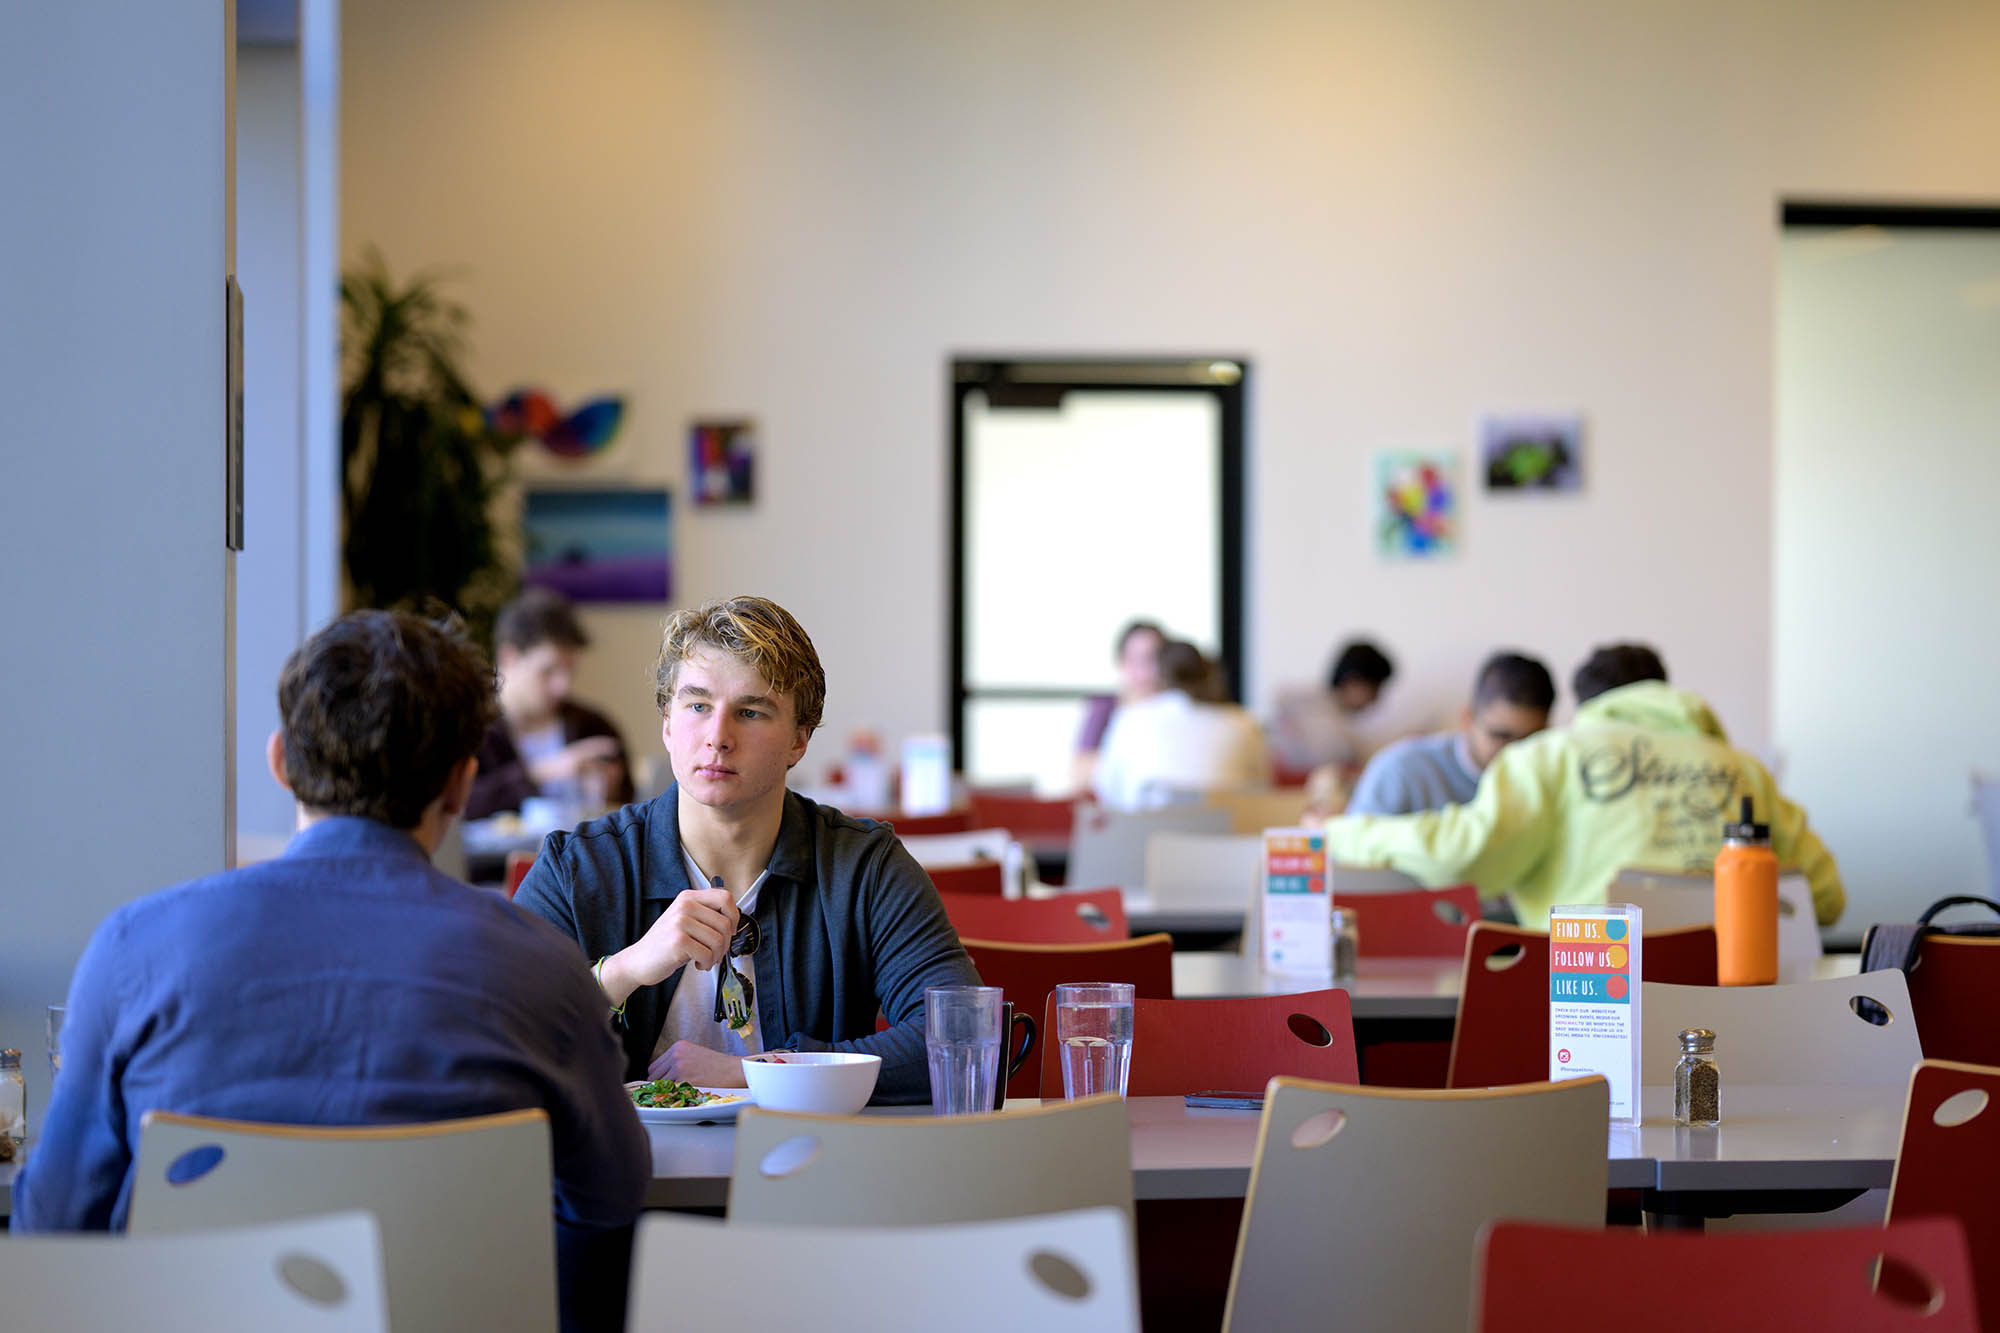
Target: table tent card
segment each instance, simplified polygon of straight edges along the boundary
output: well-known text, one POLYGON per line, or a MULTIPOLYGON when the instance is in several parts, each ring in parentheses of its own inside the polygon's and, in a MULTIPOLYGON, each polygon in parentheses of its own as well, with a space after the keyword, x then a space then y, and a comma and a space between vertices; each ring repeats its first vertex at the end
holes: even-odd
POLYGON ((907 738, 902 747, 901 809, 906 815, 919 816, 943 814, 951 808, 953 796, 951 783, 952 767, 950 739, 940 735, 920 735, 907 738))
POLYGON ((1262 961, 1266 971, 1285 973, 1325 973, 1332 968, 1331 895, 1325 831, 1302 829, 1269 829, 1264 834, 1261 905, 1262 961))
POLYGON ((1628 903, 1557 907, 1550 912, 1550 1081, 1558 1081, 1601 1073, 1610 1084, 1610 1120, 1636 1126, 1642 1119, 1640 1095, 1641 1025, 1641 909, 1628 903))

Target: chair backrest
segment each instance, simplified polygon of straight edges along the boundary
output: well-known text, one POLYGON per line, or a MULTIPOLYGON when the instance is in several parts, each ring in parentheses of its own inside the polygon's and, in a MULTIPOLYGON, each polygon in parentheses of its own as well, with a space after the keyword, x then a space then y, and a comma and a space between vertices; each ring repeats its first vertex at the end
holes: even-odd
POLYGON ((1476 1258, 1479 1333, 1543 1333, 1551 1327, 1551 1296, 1569 1310, 1616 1310, 1615 1326, 1638 1333, 1679 1333, 1693 1325, 1721 1333, 1756 1333, 1760 1330, 1838 1329, 1861 1333, 1930 1330, 1940 1333, 1975 1333, 1980 1325, 1973 1303, 1964 1239, 1950 1218, 1935 1218, 1889 1226, 1707 1234, 1571 1228, 1520 1221, 1497 1222, 1480 1240, 1476 1258), (1904 1272, 1931 1287, 1937 1303, 1929 1309, 1898 1294, 1904 1272), (1878 1257, 1890 1261, 1880 1285, 1873 1280, 1878 1257))
POLYGON ((1467 933, 1481 917, 1476 887, 1464 885, 1444 889, 1365 893, 1342 898, 1336 889, 1335 904, 1356 912, 1359 954, 1374 957, 1460 957, 1464 951, 1467 933))
MULTIPOLYGON (((1212 1090, 1261 1090, 1273 1077, 1290 1076, 1351 1084, 1360 1080, 1348 992, 1334 989, 1299 994, 1196 1000, 1136 999, 1128 1093, 1132 1096, 1178 1096, 1212 1090)), ((1055 1038, 1055 996, 1050 995, 1043 1013, 1042 1089, 1045 1097, 1062 1096, 1060 1047, 1055 1038)))
POLYGON ((513 850, 507 854, 504 871, 504 895, 511 900, 533 866, 537 857, 537 852, 518 850, 513 850))
POLYGON ((550 1133, 546 1112, 526 1110, 463 1120, 378 1127, 307 1127, 220 1120, 153 1111, 144 1116, 129 1215, 129 1230, 136 1235, 160 1235, 281 1220, 362 1208, 380 1220, 390 1322, 397 1333, 461 1328, 551 1331, 557 1323, 550 1133))
POLYGON ((1468 1326, 1473 1242, 1481 1228, 1498 1218, 1525 1218, 1583 1226, 1603 1223, 1607 1178, 1608 1084, 1597 1076, 1565 1082, 1469 1092, 1374 1089, 1279 1078, 1269 1086, 1230 1290, 1226 1328, 1234 1333, 1337 1326, 1357 1330, 1457 1329, 1468 1326))
MULTIPOLYGON (((970 938, 962 940, 975 968, 986 984, 1000 987, 1018 1012, 1041 1018, 1049 995, 1059 983, 1096 981, 1132 983, 1137 997, 1172 999, 1172 936, 1159 932, 1130 940, 1088 945, 1060 945, 1014 944, 970 938)), ((1007 1097, 1034 1097, 1041 1094, 1040 1064, 1031 1060, 1008 1082, 1007 1097)))
POLYGON ((901 837, 904 846, 923 868, 954 867, 977 863, 995 863, 1002 869, 1004 893, 1016 897, 1024 891, 1026 857, 1022 846, 1005 829, 979 829, 950 833, 901 837))
POLYGON ((1262 864, 1263 840, 1260 835, 1209 834, 1159 831, 1147 838, 1143 884, 1154 908, 1192 907, 1248 910, 1257 891, 1262 864))
POLYGON ((975 828, 970 810, 956 810, 940 814, 926 815, 912 815, 896 813, 867 816, 889 823, 901 838, 924 837, 968 832, 975 828))
POLYGON ((2000 1067, 2000 938, 1931 936, 1920 941, 1916 964, 1907 977, 1911 1008, 1928 1057, 2000 1067))
POLYGON ((352 1211, 251 1227, 219 1229, 181 1236, 15 1235, 0 1243, 0 1303, 6 1328, 25 1330, 147 1329, 149 1333, 259 1333, 279 1329, 304 1333, 387 1333, 389 1326, 384 1289, 380 1230, 370 1214, 352 1211))
MULTIPOLYGON (((1704 875, 1675 875, 1629 869, 1621 870, 1606 893, 1609 902, 1625 901, 1642 908, 1645 931, 1714 924, 1713 876, 1704 875)), ((1813 964, 1824 952, 1812 901, 1810 883, 1803 873, 1790 872, 1779 875, 1778 950, 1782 979, 1807 978, 1813 964)))
POLYGON ((1641 1074, 1644 1085, 1671 1084, 1680 1053, 1679 1031, 1703 1026, 1717 1031, 1716 1054, 1726 1080, 1771 1085, 1903 1085, 1923 1055, 1902 972, 1891 969, 1851 977, 1766 986, 1679 986, 1648 980, 1644 985, 1641 1074), (1877 1026, 1851 1003, 1857 997, 1871 998, 1888 1011, 1888 1021, 1877 1026))
POLYGON ((1004 899, 990 895, 940 891, 945 910, 961 937, 1007 943, 1046 944, 1093 944, 1127 940, 1130 934, 1121 892, 1113 889, 1067 893, 1044 899, 1004 899))
POLYGON ((1295 827, 1300 824, 1310 800, 1310 794, 1302 787, 1275 787, 1262 789, 1220 789, 1203 793, 1203 803, 1228 811, 1230 818, 1229 833, 1261 835, 1266 829, 1295 827))
POLYGON ((926 1226, 863 1229, 759 1224, 650 1212, 638 1222, 634 1246, 628 1333, 682 1333, 689 1329, 810 1329, 817 1333, 1019 1333, 1027 1328, 1055 1333, 1138 1333, 1139 1322, 1131 1259, 1131 1222, 1115 1208, 1093 1208, 1051 1215, 926 1226), (721 1275, 744 1274, 748 1255, 769 1279, 725 1280, 721 1275), (894 1256, 895 1281, 884 1281, 884 1256, 894 1256))
POLYGON ((954 865, 928 865, 922 868, 940 894, 963 898, 987 897, 997 900, 1005 900, 1006 876, 1000 863, 991 860, 954 865))
MULTIPOLYGON (((1449 1088, 1470 1088, 1539 1081, 1548 1076, 1549 937, 1547 931, 1480 921, 1468 932, 1447 1079, 1449 1088)), ((1693 926, 1672 930, 1644 932, 1641 956, 1642 977, 1694 986, 1712 986, 1717 977, 1713 926, 1693 926)), ((1646 1029, 1652 1029, 1656 1017, 1650 1010, 1644 1013, 1646 1029)))
POLYGON ((1077 810, 1064 882, 1077 888, 1138 888, 1145 884, 1148 838, 1159 832, 1227 834, 1230 821, 1227 811, 1194 803, 1146 811, 1117 811, 1090 804, 1077 810))
POLYGON ((1995 1191, 1994 1163, 2000 1163, 2000 1069, 1926 1058, 1912 1075, 1887 1214, 1892 1223, 1930 1215, 1955 1217, 1964 1229, 1980 1306, 1991 1316, 2000 1310, 2000 1194, 1995 1191))
POLYGON ((1991 897, 2000 898, 2000 779, 1975 772, 1971 779, 1974 811, 1980 823, 1987 854, 1989 873, 1989 886, 1991 897))
POLYGON ((1014 793, 980 791, 975 789, 968 796, 969 815, 974 827, 1006 829, 1016 840, 1032 837, 1070 837, 1075 821, 1076 803, 1073 798, 1047 799, 1014 793))
POLYGON ((838 1226, 907 1226, 998 1219, 1106 1205, 1133 1214, 1129 1123, 1123 1099, 1104 1096, 1016 1111, 963 1116, 805 1116, 747 1108, 738 1116, 728 1212, 731 1221, 838 1226))

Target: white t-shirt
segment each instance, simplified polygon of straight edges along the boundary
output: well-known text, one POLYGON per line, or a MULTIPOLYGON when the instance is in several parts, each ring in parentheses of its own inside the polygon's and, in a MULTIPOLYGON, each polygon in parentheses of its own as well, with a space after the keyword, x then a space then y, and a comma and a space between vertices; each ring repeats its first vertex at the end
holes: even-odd
POLYGON ((1111 809, 1137 810, 1166 805, 1179 793, 1262 786, 1270 781, 1268 750, 1261 729, 1247 712, 1238 705, 1199 703, 1180 690, 1171 690, 1119 707, 1113 714, 1094 769, 1093 786, 1100 800, 1111 809))
MULTIPOLYGON (((764 1049, 754 993, 751 1008, 752 1024, 747 1034, 739 1034, 725 1023, 714 1020, 716 992, 722 973, 720 966, 704 972, 691 965, 684 966, 652 1057, 656 1059, 680 1039, 706 1048, 734 1056, 757 1054, 764 1049)), ((766 869, 736 902, 744 917, 753 914, 761 887, 769 875, 766 869)), ((684 861, 691 886, 707 886, 710 878, 684 849, 684 861)), ((755 984, 754 955, 731 960, 736 971, 755 984)))

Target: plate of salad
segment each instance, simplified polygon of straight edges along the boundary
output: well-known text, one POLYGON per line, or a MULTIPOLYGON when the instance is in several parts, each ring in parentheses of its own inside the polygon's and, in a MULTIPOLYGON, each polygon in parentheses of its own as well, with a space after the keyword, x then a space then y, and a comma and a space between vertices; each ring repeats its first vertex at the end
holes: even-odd
POLYGON ((670 1079, 628 1083, 626 1087, 640 1119, 647 1123, 684 1123, 732 1121, 743 1106, 755 1104, 746 1088, 704 1088, 670 1079))

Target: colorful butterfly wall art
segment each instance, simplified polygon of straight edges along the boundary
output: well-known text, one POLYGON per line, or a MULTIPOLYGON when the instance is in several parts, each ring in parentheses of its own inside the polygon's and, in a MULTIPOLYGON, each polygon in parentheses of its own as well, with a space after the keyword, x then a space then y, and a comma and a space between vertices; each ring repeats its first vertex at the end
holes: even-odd
POLYGON ((514 390, 502 401, 486 410, 486 420, 491 429, 537 440, 548 451, 565 458, 583 458, 602 452, 615 438, 622 422, 625 404, 620 396, 591 398, 567 414, 561 412, 552 396, 542 389, 529 387, 514 390))

